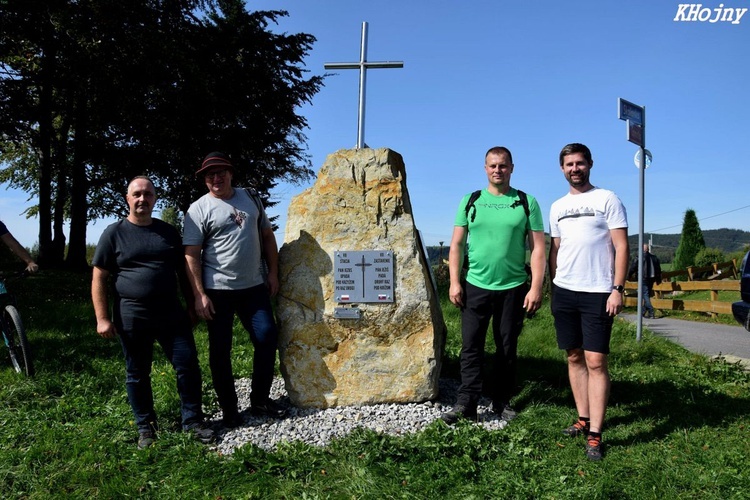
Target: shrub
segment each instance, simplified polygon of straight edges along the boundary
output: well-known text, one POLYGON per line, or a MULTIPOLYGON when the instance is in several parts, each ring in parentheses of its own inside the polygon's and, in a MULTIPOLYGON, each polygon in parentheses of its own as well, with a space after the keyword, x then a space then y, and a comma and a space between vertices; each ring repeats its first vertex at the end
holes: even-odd
POLYGON ((723 251, 717 248, 703 248, 699 250, 695 257, 695 266, 701 267, 711 265, 711 264, 725 262, 726 259, 723 251))

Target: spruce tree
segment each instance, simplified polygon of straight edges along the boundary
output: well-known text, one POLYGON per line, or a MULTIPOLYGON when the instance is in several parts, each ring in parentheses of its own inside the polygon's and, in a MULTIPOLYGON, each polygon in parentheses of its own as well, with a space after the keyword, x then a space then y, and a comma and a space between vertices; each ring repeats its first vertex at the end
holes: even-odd
POLYGON ((685 213, 680 241, 677 248, 673 262, 672 270, 677 270, 684 269, 695 264, 695 259, 699 251, 706 247, 703 236, 695 211, 689 208, 685 213))

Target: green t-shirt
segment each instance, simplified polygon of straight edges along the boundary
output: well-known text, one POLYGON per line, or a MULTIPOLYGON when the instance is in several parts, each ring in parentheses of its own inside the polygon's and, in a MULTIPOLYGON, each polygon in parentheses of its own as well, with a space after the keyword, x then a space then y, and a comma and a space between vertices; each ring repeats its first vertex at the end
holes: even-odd
POLYGON ((536 231, 544 231, 543 217, 537 201, 533 196, 526 194, 530 212, 528 219, 516 189, 512 188, 505 195, 495 196, 484 188, 467 215, 465 210, 470 194, 465 195, 459 206, 454 225, 468 228, 468 251, 469 269, 466 280, 472 285, 489 290, 507 290, 523 284, 528 278, 525 270, 526 256, 526 237, 529 230, 536 231), (472 219, 475 209, 477 214, 472 219))

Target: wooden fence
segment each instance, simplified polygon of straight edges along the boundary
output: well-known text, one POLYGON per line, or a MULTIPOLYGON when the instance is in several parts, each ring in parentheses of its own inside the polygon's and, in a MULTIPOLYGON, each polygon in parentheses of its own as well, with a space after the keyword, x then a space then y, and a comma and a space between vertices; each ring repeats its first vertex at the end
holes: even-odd
POLYGON ((738 270, 736 260, 720 263, 716 263, 706 266, 698 267, 692 266, 685 269, 675 271, 663 272, 661 277, 664 281, 676 278, 685 277, 689 281, 713 280, 718 279, 738 279, 738 270))
MULTIPOLYGON (((653 287, 655 296, 650 299, 654 309, 669 310, 680 310, 711 313, 711 315, 722 314, 732 314, 731 302, 722 302, 718 300, 719 292, 740 292, 740 284, 735 260, 727 262, 714 264, 702 267, 692 267, 685 270, 662 273, 662 283, 653 287), (679 292, 691 292, 694 291, 710 291, 710 300, 683 300, 679 298, 679 292), (670 281, 677 276, 686 276, 689 281, 670 281)), ((626 292, 625 306, 632 307, 637 307, 637 282, 628 281, 625 285, 626 292)))

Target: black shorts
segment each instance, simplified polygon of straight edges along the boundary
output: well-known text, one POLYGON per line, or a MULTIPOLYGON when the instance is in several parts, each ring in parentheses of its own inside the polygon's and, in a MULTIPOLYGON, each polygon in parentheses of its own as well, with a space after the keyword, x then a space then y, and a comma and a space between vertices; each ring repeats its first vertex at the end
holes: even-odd
POLYGON ((610 293, 577 292, 558 287, 553 284, 551 310, 554 317, 558 347, 565 350, 578 349, 605 354, 609 354, 609 347, 614 316, 609 315, 605 309, 610 293))

